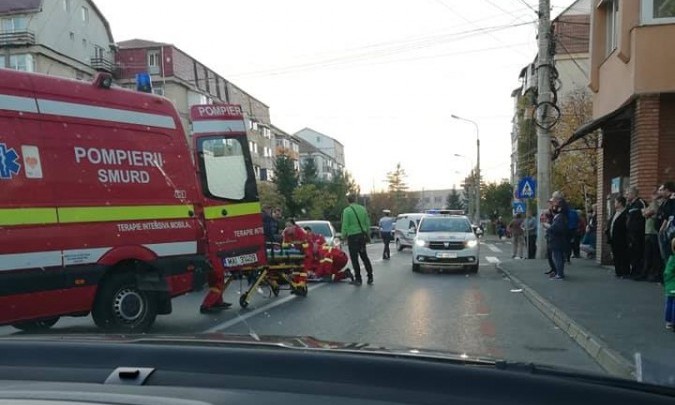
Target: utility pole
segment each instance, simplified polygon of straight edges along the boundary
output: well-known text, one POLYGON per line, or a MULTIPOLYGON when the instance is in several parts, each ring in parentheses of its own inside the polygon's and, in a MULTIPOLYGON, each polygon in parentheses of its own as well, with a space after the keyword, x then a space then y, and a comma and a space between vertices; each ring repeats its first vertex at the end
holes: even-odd
MULTIPOLYGON (((537 106, 542 103, 551 102, 553 97, 550 80, 550 76, 552 65, 552 59, 550 53, 551 36, 550 27, 550 0, 539 0, 538 56, 537 74, 538 78, 538 89, 537 106)), ((551 170, 551 146, 549 129, 544 128, 545 125, 537 125, 537 186, 536 190, 537 206, 540 211, 544 209, 551 194, 550 188, 551 170)), ((545 237, 545 230, 539 220, 537 239, 537 258, 542 259, 546 257, 547 248, 545 237)), ((545 122, 546 108, 545 103, 543 108, 537 108, 536 120, 541 123, 545 122)))
POLYGON ((476 225, 480 225, 480 201, 481 197, 480 190, 480 182, 481 178, 480 173, 480 143, 479 126, 475 121, 457 116, 453 114, 450 116, 454 119, 463 121, 471 123, 475 127, 476 135, 476 173, 474 178, 475 180, 475 221, 476 225))

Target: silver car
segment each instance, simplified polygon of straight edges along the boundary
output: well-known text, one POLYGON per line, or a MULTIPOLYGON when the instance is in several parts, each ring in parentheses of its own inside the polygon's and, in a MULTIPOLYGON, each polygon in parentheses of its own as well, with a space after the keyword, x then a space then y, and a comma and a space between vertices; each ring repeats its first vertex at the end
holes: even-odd
POLYGON ((479 267, 479 241, 473 230, 469 219, 465 216, 443 215, 429 215, 422 218, 418 226, 414 243, 412 249, 412 272, 418 272, 422 267, 445 268, 458 268, 467 270, 475 274, 479 267))
POLYGON ((297 225, 303 228, 307 227, 311 228, 312 232, 324 236, 328 245, 337 247, 341 247, 341 242, 336 231, 330 221, 322 220, 304 220, 302 221, 296 221, 297 225))

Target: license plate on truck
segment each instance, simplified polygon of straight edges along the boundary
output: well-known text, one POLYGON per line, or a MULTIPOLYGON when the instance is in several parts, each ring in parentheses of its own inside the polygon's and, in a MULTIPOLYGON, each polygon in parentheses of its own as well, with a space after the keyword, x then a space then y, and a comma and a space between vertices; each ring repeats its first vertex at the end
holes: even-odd
POLYGON ((254 254, 249 254, 232 257, 224 258, 223 263, 225 267, 235 267, 255 263, 259 260, 256 253, 252 253, 254 254))

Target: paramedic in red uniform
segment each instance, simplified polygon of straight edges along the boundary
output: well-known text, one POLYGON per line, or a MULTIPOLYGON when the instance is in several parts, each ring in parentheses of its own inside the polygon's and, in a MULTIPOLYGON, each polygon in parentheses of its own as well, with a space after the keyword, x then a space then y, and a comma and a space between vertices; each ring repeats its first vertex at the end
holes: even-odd
POLYGON ((337 282, 348 278, 352 281, 354 281, 354 277, 350 269, 345 267, 349 260, 348 255, 340 249, 329 245, 324 245, 320 250, 320 259, 316 274, 315 272, 316 277, 329 281, 337 282))
POLYGON ((223 293, 231 281, 231 277, 225 280, 225 271, 221 263, 208 274, 208 280, 209 290, 201 305, 200 310, 201 313, 213 313, 221 311, 230 307, 232 304, 223 301, 223 293))
POLYGON ((310 273, 315 273, 319 263, 320 257, 320 250, 326 243, 325 237, 321 234, 315 233, 312 231, 311 227, 307 226, 303 228, 306 232, 306 238, 309 245, 304 265, 306 271, 310 273))

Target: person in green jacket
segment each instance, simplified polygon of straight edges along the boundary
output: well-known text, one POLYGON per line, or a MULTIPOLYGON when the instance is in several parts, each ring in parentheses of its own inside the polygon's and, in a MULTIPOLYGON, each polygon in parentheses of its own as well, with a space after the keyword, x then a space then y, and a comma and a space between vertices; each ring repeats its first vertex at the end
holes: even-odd
POLYGON ((675 238, 671 242, 671 249, 674 254, 671 254, 668 261, 663 275, 666 298, 665 314, 666 322, 666 328, 673 330, 675 333, 674 323, 675 325, 675 238))
POLYGON ((359 255, 363 262, 367 273, 367 281, 369 285, 373 285, 373 272, 372 265, 367 253, 366 246, 367 242, 366 238, 370 228, 370 221, 365 207, 356 203, 356 197, 350 194, 347 198, 349 205, 342 211, 342 221, 341 230, 342 238, 347 238, 348 247, 350 258, 354 271, 354 275, 355 279, 353 284, 358 286, 362 285, 361 268, 359 262, 359 255))

